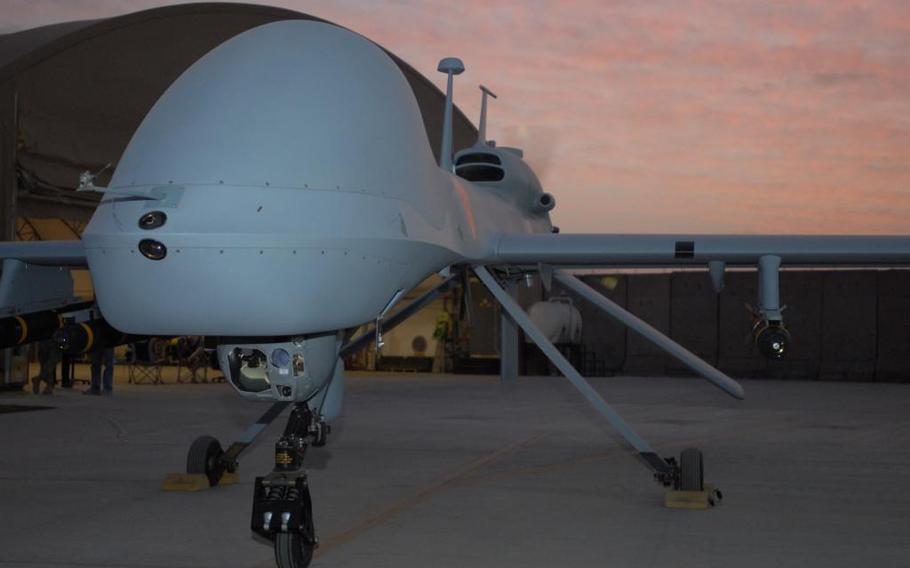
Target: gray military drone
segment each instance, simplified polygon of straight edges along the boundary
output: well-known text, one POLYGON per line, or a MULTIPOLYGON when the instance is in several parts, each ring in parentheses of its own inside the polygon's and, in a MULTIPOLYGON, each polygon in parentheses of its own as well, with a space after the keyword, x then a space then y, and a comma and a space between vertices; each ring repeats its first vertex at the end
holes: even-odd
MULTIPOLYGON (((218 364, 234 388, 246 399, 273 403, 261 419, 225 451, 214 437, 201 437, 190 446, 187 467, 216 485, 226 471, 235 471, 242 451, 287 407, 292 407, 285 431, 276 444, 274 471, 256 480, 251 529, 273 542, 278 567, 307 567, 317 542, 302 459, 309 444, 325 444, 331 420, 339 413, 344 386, 343 356, 371 342, 451 286, 457 285, 464 270, 472 270, 502 306, 507 335, 521 329, 595 408, 621 433, 663 485, 702 490, 703 461, 698 450, 685 450, 679 459, 660 457, 581 376, 540 331, 512 297, 516 282, 533 272, 548 286, 554 279, 652 341, 733 398, 745 395, 738 383, 579 280, 567 268, 589 266, 649 267, 706 266, 718 291, 727 266, 757 266, 760 283, 755 334, 760 350, 774 358, 789 349, 778 290, 780 265, 905 264, 910 260, 910 238, 677 235, 559 234, 549 219, 556 199, 544 190, 519 150, 486 141, 486 88, 477 143, 452 154, 453 80, 465 67, 453 57, 438 64, 448 80, 440 155, 432 156, 418 102, 401 69, 386 52, 360 35, 324 22, 294 20, 270 23, 239 34, 200 58, 167 89, 138 127, 106 187, 96 187, 90 174, 83 177, 80 189, 104 194, 80 242, 2 242, 3 273, 0 289, 19 306, 0 328, 7 343, 23 343, 57 328, 61 306, 47 303, 65 291, 69 267, 89 267, 102 320, 79 323, 65 335, 71 348, 84 350, 124 340, 124 336, 199 335, 217 339, 218 364), (405 293, 436 272, 444 275, 442 282, 406 307, 396 306, 405 293), (355 338, 354 331, 366 323, 369 331, 355 338)), ((515 374, 516 350, 503 348, 502 373, 515 374)))

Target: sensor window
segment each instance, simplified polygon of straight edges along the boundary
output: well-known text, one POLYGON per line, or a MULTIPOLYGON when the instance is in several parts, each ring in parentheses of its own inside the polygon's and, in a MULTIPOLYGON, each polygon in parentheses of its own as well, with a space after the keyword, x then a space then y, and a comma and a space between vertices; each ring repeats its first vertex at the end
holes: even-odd
POLYGON ((164 244, 158 241, 150 239, 143 239, 138 246, 140 253, 148 259, 157 261, 165 258, 167 254, 167 250, 164 244))
POLYGON ((150 230, 158 228, 164 225, 167 219, 167 217, 165 213, 161 211, 154 211, 143 214, 140 218, 138 224, 140 229, 146 230, 150 230))

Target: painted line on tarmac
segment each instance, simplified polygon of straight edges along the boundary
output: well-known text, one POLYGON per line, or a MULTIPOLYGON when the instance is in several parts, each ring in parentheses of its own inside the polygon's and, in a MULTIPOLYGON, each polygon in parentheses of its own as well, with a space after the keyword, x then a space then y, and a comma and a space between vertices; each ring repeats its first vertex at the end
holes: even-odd
POLYGON ((365 532, 383 524, 395 516, 430 499, 439 493, 446 490, 484 467, 488 466, 506 456, 522 449, 541 439, 546 434, 540 433, 504 447, 469 463, 450 475, 411 496, 397 502, 382 511, 363 520, 348 529, 320 540, 320 544, 315 553, 316 558, 322 557, 339 547, 355 539, 365 532))
MULTIPOLYGON (((621 444, 612 451, 606 451, 574 457, 564 460, 531 466, 513 468, 491 473, 478 472, 473 475, 468 475, 458 481, 466 485, 475 485, 481 483, 506 479, 528 475, 532 476, 556 472, 603 461, 614 461, 621 458, 638 461, 638 454, 629 446, 621 444)), ((747 428, 733 429, 722 433, 684 438, 680 440, 671 440, 653 444, 654 449, 662 452, 677 448, 682 448, 699 446, 707 443, 739 439, 746 435, 769 431, 765 418, 761 417, 747 428)), ((790 428, 789 424, 778 425, 777 430, 786 430, 790 428)))

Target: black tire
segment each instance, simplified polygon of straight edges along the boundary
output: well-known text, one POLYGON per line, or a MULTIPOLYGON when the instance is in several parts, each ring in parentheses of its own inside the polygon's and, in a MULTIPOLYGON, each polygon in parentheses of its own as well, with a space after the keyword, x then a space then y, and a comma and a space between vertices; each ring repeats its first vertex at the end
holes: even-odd
POLYGON ((325 422, 321 421, 316 423, 317 430, 312 445, 315 447, 322 447, 326 445, 327 441, 328 430, 328 426, 325 422))
POLYGON ((683 450, 680 456, 680 485, 679 489, 683 491, 703 491, 704 484, 703 477, 703 472, 704 468, 703 461, 703 456, 700 450, 694 448, 683 450))
POLYGON ((297 533, 277 533, 274 543, 275 557, 278 568, 305 568, 309 566, 313 556, 314 546, 306 541, 303 536, 297 533))
POLYGON ((187 457, 187 461, 186 470, 188 474, 203 474, 207 476, 210 486, 214 486, 218 484, 225 470, 219 459, 223 453, 222 448, 218 440, 210 436, 205 435, 197 438, 190 447, 187 457))

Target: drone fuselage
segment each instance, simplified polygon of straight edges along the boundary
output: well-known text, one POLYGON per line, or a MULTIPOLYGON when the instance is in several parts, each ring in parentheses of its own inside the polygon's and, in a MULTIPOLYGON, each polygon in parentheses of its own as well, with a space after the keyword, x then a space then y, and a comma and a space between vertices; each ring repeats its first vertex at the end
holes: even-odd
POLYGON ((104 316, 116 329, 133 334, 247 336, 267 337, 312 334, 353 327, 375 318, 398 291, 412 288, 429 275, 453 263, 488 257, 498 233, 549 232, 549 219, 509 193, 509 185, 472 183, 440 168, 433 159, 417 101, 402 72, 385 52, 361 36, 331 25, 306 21, 284 21, 256 28, 229 40, 196 62, 159 99, 135 133, 83 238, 99 306, 104 316), (165 214, 163 225, 142 229, 139 219, 153 211, 165 214), (145 239, 163 247, 164 258, 146 255, 140 245, 145 239))

